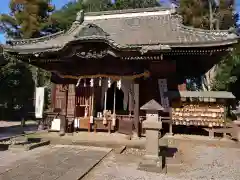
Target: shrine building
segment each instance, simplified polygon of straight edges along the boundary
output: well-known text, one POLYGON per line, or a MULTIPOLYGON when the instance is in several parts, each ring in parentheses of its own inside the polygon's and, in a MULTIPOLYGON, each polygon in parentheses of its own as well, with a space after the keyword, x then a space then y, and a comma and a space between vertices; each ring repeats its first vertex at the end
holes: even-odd
POLYGON ((168 117, 171 107, 171 101, 164 94, 169 91, 186 91, 185 78, 201 76, 219 62, 221 58, 232 50, 232 46, 238 42, 238 36, 227 30, 205 30, 184 26, 181 18, 173 9, 160 8, 134 9, 86 13, 82 11, 78 13, 76 19, 69 30, 39 38, 31 39, 12 40, 3 46, 3 54, 5 59, 14 58, 51 72, 52 90, 52 101, 51 108, 54 113, 58 109, 62 117, 63 131, 70 131, 69 126, 75 126, 74 130, 81 129, 95 130, 102 129, 128 134, 135 132, 141 136, 141 123, 144 119, 145 113, 140 110, 141 106, 154 98, 164 109, 162 116, 168 117))

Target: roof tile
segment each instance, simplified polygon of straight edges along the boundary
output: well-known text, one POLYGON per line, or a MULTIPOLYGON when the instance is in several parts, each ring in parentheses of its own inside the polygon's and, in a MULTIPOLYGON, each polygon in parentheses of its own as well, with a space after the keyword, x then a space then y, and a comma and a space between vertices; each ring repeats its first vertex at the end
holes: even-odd
POLYGON ((35 39, 16 41, 14 42, 13 46, 7 46, 7 48, 13 51, 47 51, 56 51, 64 47, 68 42, 90 39, 106 39, 111 44, 118 47, 150 45, 162 44, 163 45, 168 45, 172 47, 217 46, 220 44, 230 44, 236 43, 238 38, 237 36, 226 31, 212 31, 204 30, 183 26, 181 18, 166 11, 160 11, 155 8, 153 12, 149 12, 150 10, 142 12, 139 10, 135 12, 136 14, 128 12, 124 14, 123 12, 111 16, 110 12, 105 12, 105 15, 91 16, 86 16, 83 23, 78 22, 74 22, 72 27, 68 32, 41 38, 35 39), (103 35, 97 35, 91 33, 96 32, 90 29, 93 27, 88 24, 93 24, 97 28, 102 29, 109 36, 103 35), (85 28, 89 28, 89 33, 85 33, 87 32, 85 28), (83 33, 80 31, 86 31, 83 33))

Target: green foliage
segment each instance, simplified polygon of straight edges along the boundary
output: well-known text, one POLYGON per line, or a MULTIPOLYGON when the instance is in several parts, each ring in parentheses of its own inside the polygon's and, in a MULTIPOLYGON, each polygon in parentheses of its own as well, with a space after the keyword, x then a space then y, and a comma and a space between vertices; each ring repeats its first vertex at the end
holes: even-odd
MULTIPOLYGON (((223 90, 232 91, 235 83, 236 83, 240 76, 240 60, 239 51, 239 47, 234 47, 236 48, 232 53, 225 57, 221 63, 219 64, 215 80, 213 84, 213 88, 216 90, 223 90)), ((237 46, 239 46, 238 44, 237 46)))
MULTIPOLYGON (((16 110, 20 111, 23 116, 23 111, 32 111, 32 107, 33 103, 35 82, 36 81, 38 85, 43 86, 49 81, 49 77, 48 73, 43 70, 38 70, 34 67, 23 63, 17 60, 11 59, 6 66, 0 68, 0 92, 1 94, 0 105, 5 107, 11 113, 16 110), (37 79, 35 75, 37 70, 38 74, 37 79)), ((10 10, 10 14, 2 14, 0 17, 0 31, 4 32, 8 38, 14 39, 27 38, 35 38, 40 37, 44 35, 58 31, 56 27, 52 25, 50 20, 51 13, 54 9, 54 7, 50 5, 50 0, 11 0, 9 6, 10 10)))
POLYGON ((11 0, 9 6, 10 10, 10 14, 1 14, 0 23, 0 30, 5 33, 6 33, 8 37, 13 38, 30 38, 39 37, 45 34, 48 28, 50 21, 49 22, 49 17, 54 9, 50 4, 50 0, 11 0))
POLYGON ((51 17, 51 21, 54 25, 58 27, 62 30, 66 30, 69 29, 72 23, 76 18, 76 13, 83 9, 83 6, 81 1, 76 1, 78 2, 70 2, 68 3, 62 8, 61 9, 54 12, 51 17))
POLYGON ((179 13, 182 17, 183 19, 183 23, 188 26, 191 26, 199 28, 207 28, 209 23, 208 16, 208 12, 209 14, 207 3, 201 0, 180 0, 180 4, 179 13))
POLYGON ((112 0, 86 0, 88 1, 83 1, 71 2, 67 3, 64 7, 59 10, 54 12, 51 17, 51 21, 54 25, 54 26, 59 28, 60 29, 65 30, 69 29, 72 23, 75 20, 77 12, 81 11, 79 10, 83 10, 86 12, 95 12, 111 10, 119 10, 133 8, 143 8, 160 6, 160 4, 155 0, 116 0, 114 5, 111 1, 112 0))
MULTIPOLYGON (((185 25, 192 26, 197 28, 210 29, 210 23, 209 0, 180 0, 180 4, 179 13, 183 18, 183 22, 185 25)), ((212 3, 213 21, 213 27, 215 27, 215 29, 225 29, 225 30, 230 28, 236 26, 236 19, 238 18, 236 14, 232 13, 234 12, 234 1, 232 1, 220 0, 220 7, 215 7, 212 3)))
MULTIPOLYGON (((183 23, 188 26, 192 26, 197 28, 210 29, 210 7, 209 0, 180 0, 180 4, 179 13, 183 18, 183 23)), ((230 54, 226 57, 225 56, 223 60, 217 67, 216 75, 212 85, 213 90, 228 90, 232 89, 233 85, 237 80, 239 75, 237 71, 239 68, 239 56, 235 50, 234 53, 230 54)), ((236 23, 238 19, 238 15, 234 13, 234 0, 220 0, 220 5, 221 6, 217 7, 212 4, 213 25, 213 29, 220 29, 227 30, 230 28, 236 28, 236 23)), ((191 81, 191 86, 198 84, 199 87, 199 82, 204 82, 204 76, 195 79, 191 81)))
POLYGON ((132 9, 137 8, 146 8, 160 6, 159 2, 156 0, 116 0, 114 5, 114 9, 125 9, 134 8, 132 9))
POLYGON ((31 99, 32 101, 33 96, 32 92, 34 91, 34 83, 32 79, 32 74, 27 65, 21 62, 15 61, 11 60, 13 61, 8 62, 8 64, 0 69, 0 92, 1 96, 0 101, 1 109, 5 108, 4 113, 6 119, 6 117, 10 118, 14 118, 15 114, 14 112, 18 112, 18 111, 22 112, 25 108, 30 109, 33 105, 31 99))

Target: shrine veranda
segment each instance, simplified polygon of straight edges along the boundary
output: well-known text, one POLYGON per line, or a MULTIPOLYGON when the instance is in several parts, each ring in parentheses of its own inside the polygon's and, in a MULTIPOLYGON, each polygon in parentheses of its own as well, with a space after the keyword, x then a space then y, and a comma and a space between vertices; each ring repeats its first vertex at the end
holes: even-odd
POLYGON ((126 134, 136 133, 139 137, 142 132, 141 124, 145 119, 145 112, 139 109, 142 105, 153 99, 160 103, 164 110, 160 114, 171 124, 215 127, 223 127, 225 122, 224 109, 230 99, 234 99, 233 94, 226 92, 193 94, 186 90, 185 78, 200 76, 205 73, 220 61, 221 57, 227 54, 238 41, 238 36, 226 30, 205 30, 184 26, 181 18, 173 9, 156 8, 136 9, 90 13, 79 12, 69 31, 61 32, 44 37, 34 39, 12 40, 2 46, 4 59, 15 58, 51 72, 52 88, 52 97, 51 112, 47 112, 46 116, 51 120, 58 115, 61 120, 61 133, 85 129, 89 131, 106 130, 110 132, 115 131, 126 134), (172 98, 168 92, 174 92, 180 96, 172 98))

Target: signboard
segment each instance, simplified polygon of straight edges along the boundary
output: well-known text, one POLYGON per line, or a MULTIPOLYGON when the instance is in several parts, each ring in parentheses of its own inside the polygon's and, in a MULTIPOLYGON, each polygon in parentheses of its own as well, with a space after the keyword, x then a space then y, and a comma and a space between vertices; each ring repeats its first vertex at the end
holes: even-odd
POLYGON ((36 87, 36 93, 35 108, 35 117, 38 118, 43 118, 43 114, 44 100, 44 89, 46 88, 42 87, 38 87, 37 89, 36 87))
POLYGON ((168 97, 165 96, 165 94, 168 90, 167 81, 167 79, 158 79, 159 90, 161 99, 161 104, 164 109, 165 112, 167 112, 169 108, 169 101, 168 97))

